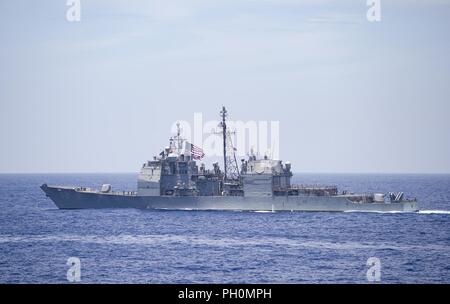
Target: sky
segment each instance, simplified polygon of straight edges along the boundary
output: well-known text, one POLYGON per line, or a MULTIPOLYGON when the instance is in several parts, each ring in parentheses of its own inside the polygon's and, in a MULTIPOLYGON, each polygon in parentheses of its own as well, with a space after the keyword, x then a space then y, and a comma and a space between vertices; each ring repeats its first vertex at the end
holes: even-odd
POLYGON ((137 172, 143 162, 155 155, 166 145, 174 122, 178 120, 193 121, 194 113, 202 113, 204 120, 217 120, 222 105, 227 106, 231 120, 279 121, 279 158, 291 161, 294 172, 355 173, 450 173, 450 38, 450 0, 381 0, 381 22, 368 22, 366 15, 368 8, 365 0, 160 0, 156 1, 82 0, 80 22, 68 22, 66 0, 0 0, 0 173, 131 172, 137 172))

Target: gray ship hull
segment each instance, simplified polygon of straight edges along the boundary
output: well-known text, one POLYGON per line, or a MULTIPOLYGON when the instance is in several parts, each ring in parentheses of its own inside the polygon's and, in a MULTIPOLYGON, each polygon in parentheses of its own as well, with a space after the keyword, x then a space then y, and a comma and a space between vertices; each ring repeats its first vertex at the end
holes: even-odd
POLYGON ((353 202, 344 195, 328 196, 315 196, 311 195, 299 196, 257 196, 251 197, 237 196, 138 196, 134 194, 114 193, 107 193, 80 191, 76 188, 58 187, 43 185, 42 189, 49 198, 61 209, 76 209, 123 208, 155 209, 176 210, 210 210, 261 211, 323 211, 332 212, 355 211, 378 212, 413 212, 418 211, 418 201, 403 201, 392 203, 367 203, 353 202))

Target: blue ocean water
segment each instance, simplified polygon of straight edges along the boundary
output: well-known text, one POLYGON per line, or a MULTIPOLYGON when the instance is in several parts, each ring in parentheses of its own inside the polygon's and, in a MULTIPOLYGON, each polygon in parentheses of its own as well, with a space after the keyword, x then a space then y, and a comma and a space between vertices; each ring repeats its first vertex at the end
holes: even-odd
POLYGON ((381 283, 450 283, 450 175, 295 175, 296 183, 336 184, 342 190, 385 192, 401 189, 419 200, 421 208, 419 213, 350 213, 304 212, 160 211, 126 209, 92 210, 58 210, 39 188, 42 183, 98 187, 104 183, 111 183, 115 189, 128 190, 135 189, 136 176, 132 174, 84 175, 0 175, 0 283, 66 283, 68 257, 78 257, 81 262, 81 283, 366 283, 367 259, 374 256, 381 261, 381 283))

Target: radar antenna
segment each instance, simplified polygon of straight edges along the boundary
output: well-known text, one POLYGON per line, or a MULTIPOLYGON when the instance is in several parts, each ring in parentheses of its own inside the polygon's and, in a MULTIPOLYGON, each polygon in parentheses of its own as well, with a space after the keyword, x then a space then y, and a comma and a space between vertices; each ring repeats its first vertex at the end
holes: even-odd
POLYGON ((180 126, 180 122, 176 122, 177 130, 176 136, 174 136, 174 140, 175 140, 177 144, 176 151, 177 149, 177 154, 179 155, 183 153, 182 150, 183 146, 184 138, 181 137, 181 132, 183 131, 181 127, 180 126))

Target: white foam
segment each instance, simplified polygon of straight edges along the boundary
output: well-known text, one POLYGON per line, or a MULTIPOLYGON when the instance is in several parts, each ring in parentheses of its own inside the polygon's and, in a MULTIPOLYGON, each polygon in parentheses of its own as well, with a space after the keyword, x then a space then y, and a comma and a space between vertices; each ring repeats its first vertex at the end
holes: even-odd
POLYGON ((266 210, 256 210, 258 211, 254 211, 252 212, 259 213, 274 213, 274 211, 266 210))
POLYGON ((450 210, 421 210, 417 212, 420 214, 450 214, 450 210))

